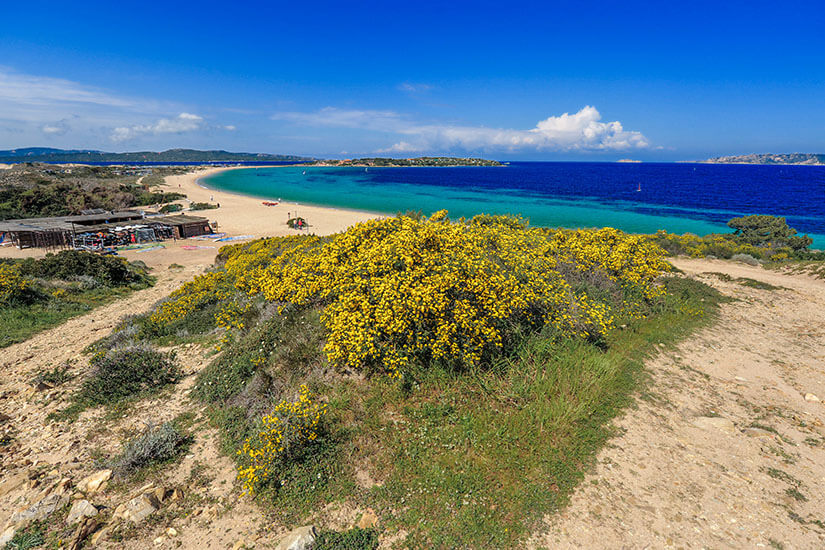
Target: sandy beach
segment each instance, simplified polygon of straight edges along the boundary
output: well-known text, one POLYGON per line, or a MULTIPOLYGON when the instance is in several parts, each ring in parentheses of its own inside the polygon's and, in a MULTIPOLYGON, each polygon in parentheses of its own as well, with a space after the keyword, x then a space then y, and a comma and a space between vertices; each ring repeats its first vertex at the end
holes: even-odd
MULTIPOLYGON (((166 185, 158 188, 168 191, 176 191, 185 194, 188 198, 177 202, 185 206, 184 214, 206 217, 212 222, 218 222, 217 232, 225 232, 230 236, 251 235, 255 238, 294 235, 304 233, 326 235, 341 231, 354 224, 375 217, 375 213, 330 208, 283 202, 275 206, 264 206, 261 199, 207 188, 199 184, 199 179, 225 170, 240 169, 240 167, 202 169, 166 178, 166 185), (296 212, 308 222, 309 228, 302 231, 288 228, 285 221, 296 212), (187 212, 189 202, 208 202, 221 205, 218 209, 187 212)), ((174 241, 164 241, 162 249, 145 251, 120 251, 120 255, 130 260, 141 260, 151 267, 168 268, 172 263, 186 266, 211 264, 221 246, 236 244, 241 241, 215 242, 187 239, 174 241), (203 247, 196 249, 183 248, 193 246, 203 247)), ((2 247, 0 251, 0 257, 39 257, 45 255, 46 249, 27 249, 21 250, 11 247, 2 247)), ((277 200, 277 196, 268 200, 277 200)))

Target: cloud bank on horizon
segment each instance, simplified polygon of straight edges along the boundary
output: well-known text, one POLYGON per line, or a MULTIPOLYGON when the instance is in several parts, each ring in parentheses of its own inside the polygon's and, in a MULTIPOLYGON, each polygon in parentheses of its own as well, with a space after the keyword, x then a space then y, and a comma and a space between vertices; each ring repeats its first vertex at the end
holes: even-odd
MULTIPOLYGON (((13 147, 45 143, 69 147, 105 147, 105 143, 128 147, 146 146, 177 147, 186 139, 199 139, 215 147, 225 148, 225 143, 209 137, 212 131, 234 132, 239 125, 233 120, 214 121, 215 117, 196 113, 194 106, 127 96, 64 79, 25 74, 0 66, 0 140, 13 147)), ((294 111, 280 112, 255 122, 269 127, 292 126, 306 132, 316 128, 343 128, 376 134, 369 139, 374 144, 361 149, 376 154, 433 153, 447 151, 482 151, 490 153, 514 153, 551 151, 574 152, 604 152, 649 149, 650 142, 641 132, 626 130, 620 121, 603 122, 601 113, 593 106, 587 105, 577 112, 551 116, 539 121, 533 128, 521 129, 417 121, 408 115, 393 110, 345 109, 330 107, 308 112, 294 111)), ((406 82, 398 86, 400 91, 412 94, 429 92, 433 86, 406 82)), ((256 146, 262 150, 273 147, 268 142, 256 146)), ((336 145, 331 143, 322 146, 333 150, 336 145)))
POLYGON ((276 113, 272 118, 304 125, 350 128, 400 134, 403 138, 390 146, 376 151, 380 153, 406 153, 448 149, 454 149, 514 152, 527 150, 538 151, 612 151, 645 149, 650 147, 649 141, 641 132, 625 130, 620 121, 601 122, 602 117, 597 108, 587 105, 574 114, 566 113, 539 121, 534 128, 526 129, 492 128, 480 126, 417 123, 394 111, 368 110, 347 110, 329 107, 311 113, 295 112, 276 113))

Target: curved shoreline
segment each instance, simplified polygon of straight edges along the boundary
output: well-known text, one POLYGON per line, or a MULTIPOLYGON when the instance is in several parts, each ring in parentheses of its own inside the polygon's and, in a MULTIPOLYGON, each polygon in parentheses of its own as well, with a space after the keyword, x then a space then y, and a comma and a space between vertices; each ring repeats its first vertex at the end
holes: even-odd
MULTIPOLYGON (((280 203, 287 204, 291 204, 295 206, 308 206, 325 209, 346 212, 374 217, 392 216, 395 213, 359 209, 309 202, 301 202, 287 201, 283 200, 279 197, 271 197, 250 193, 246 193, 238 191, 229 191, 215 187, 211 187, 205 184, 202 180, 225 171, 237 169, 252 169, 257 167, 239 166, 235 167, 217 168, 209 173, 200 175, 196 178, 195 182, 200 188, 218 193, 226 194, 241 197, 273 201, 278 199, 280 203)), ((259 167, 271 168, 279 168, 288 167, 292 165, 267 165, 259 167)))

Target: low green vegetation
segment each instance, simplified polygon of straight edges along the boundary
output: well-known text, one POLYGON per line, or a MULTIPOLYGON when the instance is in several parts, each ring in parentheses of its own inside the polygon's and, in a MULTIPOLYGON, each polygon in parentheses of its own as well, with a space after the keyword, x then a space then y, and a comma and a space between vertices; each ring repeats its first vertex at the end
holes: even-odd
MULTIPOLYGON (((628 236, 612 230, 568 232, 528 229, 523 220, 491 216, 451 223, 444 215, 425 219, 402 216, 361 225, 343 234, 325 238, 301 236, 256 241, 222 249, 218 268, 189 283, 147 315, 130 318, 110 337, 94 346, 99 354, 121 346, 196 341, 215 346, 216 358, 199 373, 192 395, 206 406, 206 415, 220 436, 220 448, 237 461, 243 492, 254 497, 275 520, 295 526, 334 501, 376 509, 386 532, 406 532, 403 546, 467 548, 518 547, 548 513, 562 508, 613 431, 611 422, 645 385, 644 359, 664 344, 674 343, 712 318, 722 297, 705 284, 668 274, 660 250, 643 237, 628 236), (465 348, 440 347, 439 331, 449 331, 448 341, 461 342, 465 348), (541 268, 549 284, 532 287, 532 270, 541 268), (503 287, 478 301, 472 292, 481 292, 491 284, 503 287)), ((329 548, 373 548, 377 535, 372 529, 323 534, 329 548)))
POLYGON ((63 418, 75 419, 83 410, 91 407, 121 404, 125 401, 154 394, 179 380, 181 375, 174 352, 166 353, 161 352, 144 343, 135 344, 127 340, 116 344, 106 350, 99 351, 92 356, 90 363, 91 370, 72 399, 73 404, 56 416, 63 418))
POLYGON ((378 548, 379 541, 377 532, 373 529, 363 529, 356 527, 347 531, 341 532, 330 530, 322 530, 318 532, 313 550, 374 550, 378 548))
POLYGON ((220 207, 216 204, 205 202, 191 202, 189 209, 195 211, 202 210, 216 209, 220 207))
POLYGON ((671 255, 687 255, 693 257, 711 257, 735 260, 753 265, 757 265, 763 262, 786 263, 790 261, 818 261, 825 260, 825 253, 809 251, 812 239, 806 235, 799 235, 796 229, 788 226, 785 218, 765 215, 752 215, 731 219, 727 224, 735 232, 726 234, 711 234, 701 237, 691 234, 677 235, 661 230, 650 237, 652 241, 659 245, 671 255))
POLYGON ((180 193, 168 191, 150 190, 150 181, 138 179, 154 176, 153 184, 161 184, 166 175, 182 172, 180 168, 157 167, 149 169, 133 169, 121 167, 74 166, 70 167, 33 163, 16 164, 10 169, 0 171, 0 220, 52 216, 75 215, 90 209, 118 210, 125 208, 166 203, 186 197, 180 193))
POLYGON ((57 325, 74 316, 82 314, 138 289, 146 288, 155 282, 143 264, 129 263, 122 259, 78 251, 63 251, 56 254, 48 254, 42 259, 0 260, 0 348, 25 340, 37 332, 57 325))
POLYGON ((181 455, 185 450, 191 440, 185 435, 171 422, 167 422, 158 426, 148 425, 143 433, 135 436, 124 444, 122 452, 109 463, 116 476, 126 477, 149 465, 166 463, 181 455))

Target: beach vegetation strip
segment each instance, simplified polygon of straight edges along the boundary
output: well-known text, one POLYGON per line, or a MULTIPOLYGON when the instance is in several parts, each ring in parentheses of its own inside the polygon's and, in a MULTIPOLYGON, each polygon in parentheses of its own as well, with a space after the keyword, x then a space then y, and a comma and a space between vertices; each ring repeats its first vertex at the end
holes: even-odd
POLYGON ((0 259, 0 348, 22 341, 40 331, 57 325, 70 318, 87 312, 94 308, 126 295, 135 290, 148 287, 154 283, 154 278, 149 275, 146 266, 141 262, 128 262, 123 259, 80 251, 67 250, 38 259, 0 259))
POLYGON ((611 229, 568 231, 530 228, 522 218, 486 215, 452 221, 441 211, 428 219, 403 215, 365 222, 328 238, 305 235, 265 239, 221 248, 217 268, 186 284, 148 314, 130 318, 90 351, 100 354, 130 346, 199 340, 215 346, 215 360, 199 373, 192 395, 206 404, 208 417, 221 435, 220 447, 238 462, 238 491, 256 499, 273 519, 289 527, 317 516, 329 503, 342 501, 378 511, 381 533, 404 533, 409 547, 501 547, 521 544, 546 514, 561 508, 612 432, 610 422, 633 398, 644 382, 643 360, 661 346, 673 343, 712 317, 721 297, 702 283, 670 274, 664 251, 647 237, 630 235, 611 229))

